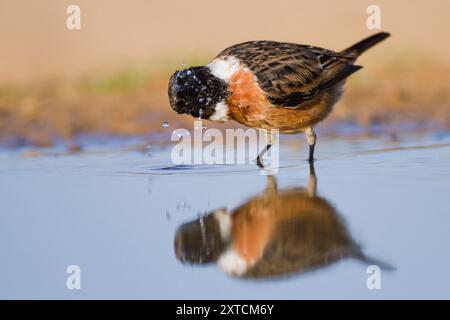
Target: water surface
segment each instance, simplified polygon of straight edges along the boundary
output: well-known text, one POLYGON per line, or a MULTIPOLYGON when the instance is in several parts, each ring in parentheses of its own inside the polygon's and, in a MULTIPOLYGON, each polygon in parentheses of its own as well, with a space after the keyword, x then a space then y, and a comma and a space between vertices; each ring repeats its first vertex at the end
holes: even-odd
POLYGON ((300 299, 309 298, 450 298, 450 199, 450 135, 446 134, 401 135, 394 143, 383 136, 376 138, 321 140, 318 145, 314 176, 307 163, 305 146, 285 144, 281 147, 281 169, 272 179, 260 174, 255 165, 171 167, 168 149, 153 150, 151 158, 134 151, 87 152, 74 155, 44 154, 38 157, 24 157, 18 152, 1 152, 0 158, 0 298, 177 298, 181 299, 210 298, 300 299), (381 290, 369 290, 366 285, 369 264, 381 265, 381 290), (70 264, 81 267, 81 290, 68 290, 66 269, 70 264), (233 230, 227 233, 220 225, 225 225, 230 222, 233 230))

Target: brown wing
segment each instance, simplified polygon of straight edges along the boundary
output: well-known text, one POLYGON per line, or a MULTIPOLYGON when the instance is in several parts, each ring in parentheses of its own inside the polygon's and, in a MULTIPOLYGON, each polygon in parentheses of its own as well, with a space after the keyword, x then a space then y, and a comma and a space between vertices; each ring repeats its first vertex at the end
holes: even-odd
POLYGON ((268 99, 275 105, 282 107, 295 108, 301 108, 302 103, 312 99, 322 92, 343 80, 362 67, 352 65, 355 57, 334 52, 333 51, 311 46, 270 41, 251 41, 232 46, 219 53, 218 57, 233 56, 238 59, 255 74, 261 87, 267 94, 268 99))

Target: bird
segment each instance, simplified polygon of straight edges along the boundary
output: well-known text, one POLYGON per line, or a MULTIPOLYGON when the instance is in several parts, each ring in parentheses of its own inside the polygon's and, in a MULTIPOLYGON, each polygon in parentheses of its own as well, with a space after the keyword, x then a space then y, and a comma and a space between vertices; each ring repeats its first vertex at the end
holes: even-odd
MULTIPOLYGON (((341 51, 334 51, 310 45, 263 40, 243 42, 229 47, 220 52, 211 62, 204 66, 195 66, 174 72, 169 80, 168 88, 169 102, 173 110, 180 114, 189 114, 197 118, 220 122, 232 120, 251 128, 267 130, 269 132, 274 129, 283 134, 305 133, 309 149, 308 161, 313 162, 317 137, 314 127, 328 116, 342 95, 345 82, 348 77, 363 67, 354 63, 362 53, 390 36, 388 32, 378 32, 341 51)), ((267 145, 258 155, 256 162, 259 167, 263 167, 262 156, 269 150, 273 143, 273 135, 268 135, 267 145)))
POLYGON ((361 246, 353 238, 343 217, 331 203, 317 192, 317 179, 313 162, 309 164, 310 171, 307 185, 279 189, 276 177, 268 174, 266 188, 237 207, 231 210, 219 207, 194 220, 182 224, 176 231, 174 242, 175 257, 182 263, 189 265, 203 265, 214 263, 225 273, 234 277, 252 279, 261 279, 283 277, 300 274, 332 264, 342 259, 352 258, 368 265, 375 264, 386 270, 393 270, 392 266, 380 260, 365 255, 361 246))

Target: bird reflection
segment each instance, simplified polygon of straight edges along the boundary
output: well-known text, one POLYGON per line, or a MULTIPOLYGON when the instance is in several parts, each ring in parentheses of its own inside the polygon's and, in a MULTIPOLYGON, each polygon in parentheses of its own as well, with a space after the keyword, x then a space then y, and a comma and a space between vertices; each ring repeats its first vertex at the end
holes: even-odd
POLYGON ((275 176, 268 176, 268 182, 265 191, 255 196, 231 212, 224 209, 219 209, 179 227, 175 237, 175 255, 182 263, 199 264, 216 263, 224 272, 233 276, 247 278, 263 278, 292 275, 325 266, 344 258, 355 258, 370 263, 361 250, 358 244, 354 242, 342 219, 333 206, 325 199, 316 194, 317 182, 313 164, 311 164, 308 186, 278 190, 275 176))

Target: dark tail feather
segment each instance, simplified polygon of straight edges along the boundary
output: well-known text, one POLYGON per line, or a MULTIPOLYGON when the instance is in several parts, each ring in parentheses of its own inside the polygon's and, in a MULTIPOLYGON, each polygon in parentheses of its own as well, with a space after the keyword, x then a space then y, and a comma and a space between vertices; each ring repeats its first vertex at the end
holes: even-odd
POLYGON ((354 258, 368 265, 377 265, 381 269, 387 271, 394 271, 397 269, 391 265, 387 263, 374 258, 368 257, 361 253, 358 254, 354 255, 354 258))
POLYGON ((364 39, 348 48, 342 51, 341 54, 345 55, 346 54, 350 54, 358 56, 373 46, 382 41, 390 36, 390 34, 385 32, 381 32, 364 39))

